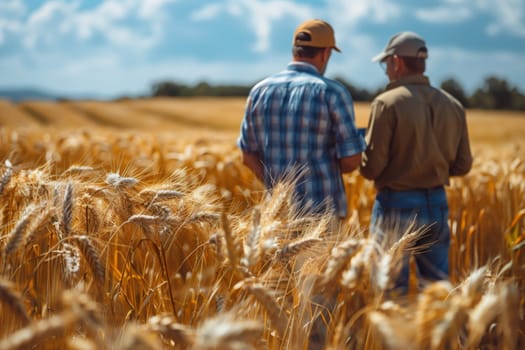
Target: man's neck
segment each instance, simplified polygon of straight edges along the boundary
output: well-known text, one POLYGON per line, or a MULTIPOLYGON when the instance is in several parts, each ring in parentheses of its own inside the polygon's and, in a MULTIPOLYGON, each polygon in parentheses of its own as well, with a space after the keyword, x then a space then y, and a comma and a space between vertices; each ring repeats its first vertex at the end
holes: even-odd
POLYGON ((320 61, 317 57, 319 56, 317 56, 313 58, 304 58, 294 57, 293 60, 294 62, 298 62, 307 63, 313 66, 317 69, 318 73, 322 71, 321 62, 318 61, 320 61))

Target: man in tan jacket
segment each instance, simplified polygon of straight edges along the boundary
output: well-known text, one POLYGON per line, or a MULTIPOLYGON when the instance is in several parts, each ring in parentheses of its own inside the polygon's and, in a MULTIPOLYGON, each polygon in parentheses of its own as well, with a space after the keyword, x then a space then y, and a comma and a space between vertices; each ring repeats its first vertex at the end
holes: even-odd
MULTIPOLYGON (((363 176, 374 181, 377 193, 372 212, 371 225, 372 234, 382 235, 391 229, 404 230, 414 219, 419 228, 425 226, 425 232, 415 245, 423 247, 415 256, 420 276, 432 280, 448 278, 448 250, 449 246, 448 205, 444 186, 449 184, 449 177, 464 175, 470 171, 472 160, 464 108, 457 100, 445 92, 430 85, 429 80, 424 74, 428 51, 424 39, 412 32, 401 32, 392 37, 383 51, 373 59, 383 65, 390 82, 385 91, 373 101, 369 123, 366 134, 367 148, 364 153, 360 171, 363 176)), ((407 258, 397 284, 402 288, 407 287, 408 271, 407 258)))

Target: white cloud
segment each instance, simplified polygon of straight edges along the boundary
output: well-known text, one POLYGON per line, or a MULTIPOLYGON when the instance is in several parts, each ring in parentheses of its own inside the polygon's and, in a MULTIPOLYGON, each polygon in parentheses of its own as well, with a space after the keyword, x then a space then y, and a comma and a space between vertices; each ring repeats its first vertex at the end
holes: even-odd
MULTIPOLYGON (((344 46, 349 45, 356 50, 362 51, 361 47, 355 45, 357 36, 363 39, 362 31, 359 29, 359 25, 369 21, 381 24, 398 19, 402 14, 402 7, 393 0, 333 0, 327 2, 326 16, 328 21, 332 23, 335 29, 336 39, 340 46, 344 46)), ((372 45, 371 40, 367 39, 367 45, 372 45)), ((379 50, 377 47, 374 51, 379 50)))
POLYGON ((22 29, 20 18, 25 14, 26 8, 22 0, 5 0, 0 3, 0 46, 2 46, 5 42, 7 35, 13 33, 19 33, 22 29))
POLYGON ((351 1, 345 0, 334 0, 327 2, 328 12, 330 18, 335 19, 337 23, 343 24, 354 27, 364 20, 379 23, 385 23, 400 16, 403 8, 394 1, 390 0, 355 0, 351 1))
POLYGON ((63 33, 60 33, 65 29, 61 26, 55 27, 56 24, 64 23, 64 20, 73 16, 78 5, 76 1, 72 3, 67 3, 60 0, 46 2, 38 9, 32 13, 27 21, 24 25, 25 27, 22 39, 27 48, 31 49, 34 48, 37 43, 44 44, 50 44, 56 41, 63 33))
POLYGON ((163 11, 166 5, 171 4, 176 2, 178 0, 142 0, 140 3, 139 13, 141 18, 155 20, 159 15, 163 14, 163 11))
POLYGON ((20 16, 26 13, 26 7, 22 0, 3 0, 0 4, 0 17, 7 17, 20 16))
POLYGON ((286 17, 292 18, 296 21, 300 21, 314 16, 314 12, 310 6, 296 3, 294 1, 282 0, 230 0, 223 4, 215 4, 203 6, 191 15, 192 20, 211 20, 223 13, 236 17, 245 17, 247 25, 251 27, 256 37, 256 41, 253 47, 253 51, 261 53, 267 52, 270 48, 270 37, 272 33, 272 27, 275 21, 281 20, 286 17))
POLYGON ((441 6, 430 9, 420 9, 416 10, 416 17, 420 20, 424 22, 443 24, 448 23, 459 23, 472 18, 473 14, 471 8, 462 5, 456 2, 449 5, 441 6), (456 7, 452 6, 452 4, 457 4, 459 5, 456 7))
MULTIPOLYGON (((72 43, 81 44, 95 38, 105 41, 109 44, 133 50, 145 50, 154 46, 162 39, 163 29, 163 23, 165 23, 165 9, 167 5, 175 2, 177 0, 106 0, 88 9, 82 9, 80 5, 87 0, 51 0, 44 3, 30 14, 26 21, 18 20, 18 27, 11 23, 9 29, 18 28, 20 39, 26 46, 30 50, 38 48, 61 46, 65 43, 72 43)), ((0 15, 0 45, 3 32, 9 27, 2 21, 0 15)), ((19 1, 13 0, 2 5, 11 4, 11 7, 21 11, 19 1)))
POLYGON ((481 16, 491 18, 487 24, 485 30, 487 34, 494 36, 504 33, 523 38, 525 38, 525 2, 522 0, 500 0, 496 1, 490 0, 441 0, 444 4, 431 8, 421 8, 416 11, 416 17, 420 20, 424 22, 441 24, 446 23, 457 23, 481 16))
POLYGON ((496 2, 491 2, 488 6, 486 0, 478 0, 480 6, 495 17, 494 21, 487 26, 487 32, 492 35, 496 35, 502 32, 505 32, 525 39, 525 2, 521 0, 499 0, 496 2))
POLYGON ((324 6, 315 7, 310 5, 300 4, 299 1, 287 0, 228 0, 222 2, 204 5, 190 15, 193 21, 209 21, 225 14, 236 17, 245 18, 247 24, 251 29, 256 39, 253 49, 256 52, 263 53, 269 51, 271 45, 270 40, 275 22, 287 18, 299 23, 304 20, 311 18, 322 18, 333 24, 338 42, 354 36, 353 30, 359 23, 370 20, 379 23, 385 23, 402 15, 402 7, 391 0, 334 0, 326 1, 324 6))
POLYGON ((11 33, 18 33, 22 30, 22 26, 19 21, 13 20, 8 20, 0 19, 0 46, 2 46, 5 42, 5 37, 7 36, 8 32, 11 33))
POLYGON ((220 15, 223 11, 223 7, 225 7, 221 4, 214 3, 212 4, 206 5, 198 10, 194 12, 190 15, 190 18, 195 21, 204 21, 211 20, 215 18, 220 15))

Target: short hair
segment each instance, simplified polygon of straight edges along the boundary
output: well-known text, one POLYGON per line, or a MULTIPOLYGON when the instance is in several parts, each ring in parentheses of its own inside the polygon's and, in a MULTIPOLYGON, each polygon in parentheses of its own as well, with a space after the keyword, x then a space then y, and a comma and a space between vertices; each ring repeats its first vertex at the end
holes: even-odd
MULTIPOLYGON (((305 58, 313 58, 325 49, 325 48, 309 46, 299 45, 294 45, 292 48, 292 53, 294 57, 305 58)), ((304 41, 311 41, 311 35, 305 32, 299 32, 294 39, 304 41)))
MULTIPOLYGON (((426 68, 426 56, 424 57, 413 57, 399 56, 404 62, 404 63, 408 70, 412 73, 420 74, 425 72, 426 68)), ((427 53, 427 49, 423 47, 423 48, 419 49, 418 53, 421 52, 426 54, 427 53)))

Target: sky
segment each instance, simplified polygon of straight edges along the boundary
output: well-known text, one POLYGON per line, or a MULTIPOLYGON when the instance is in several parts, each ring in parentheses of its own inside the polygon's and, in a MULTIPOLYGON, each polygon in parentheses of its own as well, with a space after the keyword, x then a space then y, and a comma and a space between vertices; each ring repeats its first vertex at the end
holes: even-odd
POLYGON ((335 29, 337 45, 343 52, 333 54, 326 73, 329 78, 341 77, 358 87, 375 90, 387 83, 387 78, 377 63, 372 63, 370 59, 382 50, 391 36, 400 31, 410 30, 424 36, 429 52, 427 73, 434 86, 446 79, 455 78, 469 94, 481 86, 489 74, 502 78, 525 93, 525 0, 214 0, 0 0, 0 88, 36 88, 69 95, 89 94, 105 98, 149 94, 154 83, 168 81, 191 85, 204 81, 214 84, 237 84, 250 85, 267 76, 283 69, 291 59, 291 44, 293 31, 304 19, 319 18, 328 21, 335 29))

